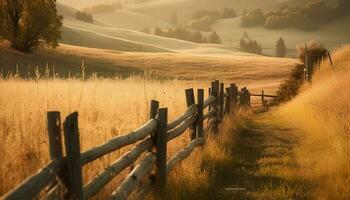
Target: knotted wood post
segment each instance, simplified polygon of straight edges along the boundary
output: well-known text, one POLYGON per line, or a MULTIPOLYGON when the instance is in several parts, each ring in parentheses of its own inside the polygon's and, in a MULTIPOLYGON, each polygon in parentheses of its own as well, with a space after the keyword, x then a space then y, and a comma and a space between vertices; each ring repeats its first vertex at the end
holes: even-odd
POLYGON ((159 188, 165 186, 166 182, 166 177, 167 147, 167 129, 168 113, 168 109, 166 108, 160 108, 158 112, 157 121, 158 125, 157 126, 157 130, 155 136, 156 141, 155 145, 155 149, 157 157, 156 180, 156 183, 159 188))
POLYGON ((68 193, 69 199, 83 199, 83 185, 82 170, 82 166, 80 156, 80 142, 79 138, 78 117, 78 113, 76 112, 69 115, 66 119, 64 123, 64 129, 65 145, 67 157, 66 161, 67 161, 68 186, 68 193))
MULTIPOLYGON (((150 111, 150 119, 155 119, 158 113, 159 105, 159 101, 153 100, 151 100, 150 111)), ((157 133, 153 132, 150 134, 152 139, 153 139, 154 144, 156 143, 156 139, 155 134, 157 133)), ((150 151, 152 151, 153 147, 151 147, 150 151)))
MULTIPOLYGON (((187 107, 189 107, 195 104, 195 102, 194 91, 192 87, 191 89, 189 89, 185 90, 186 95, 186 99, 187 107)), ((191 125, 190 129, 191 133, 190 134, 190 138, 191 140, 195 140, 196 138, 196 123, 195 123, 191 125)))
POLYGON ((197 106, 198 110, 197 119, 197 137, 204 137, 203 122, 203 113, 204 95, 204 89, 198 89, 197 92, 197 106))
POLYGON ((224 89, 224 83, 221 83, 220 86, 219 99, 220 97, 219 112, 219 118, 220 122, 222 122, 224 117, 224 102, 225 96, 223 95, 225 95, 224 91, 225 87, 224 89))

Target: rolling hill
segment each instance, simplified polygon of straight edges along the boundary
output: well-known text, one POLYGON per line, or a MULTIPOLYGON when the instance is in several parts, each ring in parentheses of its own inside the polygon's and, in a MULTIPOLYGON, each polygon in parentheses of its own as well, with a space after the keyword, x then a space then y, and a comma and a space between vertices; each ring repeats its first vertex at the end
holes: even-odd
POLYGON ((232 54, 207 54, 177 53, 137 53, 88 48, 66 45, 62 45, 55 50, 49 49, 40 49, 36 50, 31 54, 24 54, 11 49, 8 44, 4 42, 0 44, 0 66, 3 75, 16 72, 16 65, 21 76, 33 76, 36 65, 43 74, 47 65, 52 74, 53 68, 56 73, 62 76, 73 75, 81 73, 81 64, 83 59, 85 64, 85 72, 89 77, 93 72, 105 77, 124 76, 129 76, 133 74, 141 74, 145 72, 150 75, 160 78, 175 78, 189 80, 210 80, 217 79, 234 81, 239 84, 248 86, 254 89, 258 89, 262 87, 271 91, 275 91, 279 85, 281 81, 287 78, 289 73, 290 69, 299 64, 299 61, 294 59, 285 59, 275 58, 238 53, 232 54))

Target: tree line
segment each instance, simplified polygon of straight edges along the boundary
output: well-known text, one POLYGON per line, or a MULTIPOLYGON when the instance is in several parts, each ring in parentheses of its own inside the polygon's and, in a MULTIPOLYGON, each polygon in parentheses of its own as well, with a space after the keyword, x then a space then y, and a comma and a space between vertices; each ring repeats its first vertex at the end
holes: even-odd
POLYGON ((237 16, 237 14, 235 10, 231 8, 225 8, 225 9, 220 12, 221 11, 215 11, 201 10, 194 12, 192 16, 192 20, 189 21, 188 26, 191 28, 196 30, 209 31, 211 30, 211 26, 218 20, 220 19, 233 18, 237 16))
POLYGON ((346 15, 350 14, 350 0, 339 0, 339 1, 336 7, 328 6, 324 1, 319 1, 308 3, 302 6, 283 6, 277 9, 271 10, 264 13, 261 9, 257 9, 247 12, 243 13, 241 20, 241 26, 246 27, 251 27, 264 25, 266 29, 281 29, 289 27, 293 27, 300 30, 309 31, 317 29, 321 25, 335 20, 346 15))
MULTIPOLYGON (((156 27, 154 30, 153 34, 159 36, 173 38, 199 43, 214 43, 219 44, 221 43, 221 39, 219 35, 214 31, 208 35, 206 35, 199 31, 191 31, 182 26, 177 26, 174 28, 161 29, 160 27, 156 27)), ((149 33, 151 32, 146 28, 145 27, 144 32, 149 33)))

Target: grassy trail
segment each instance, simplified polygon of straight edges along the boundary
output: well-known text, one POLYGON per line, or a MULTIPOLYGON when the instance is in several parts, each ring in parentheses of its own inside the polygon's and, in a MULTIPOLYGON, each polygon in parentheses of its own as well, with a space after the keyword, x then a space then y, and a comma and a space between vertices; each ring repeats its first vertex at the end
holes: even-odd
POLYGON ((298 168, 294 156, 294 149, 299 142, 292 129, 278 120, 270 113, 260 113, 252 116, 245 120, 244 124, 234 136, 235 143, 229 147, 232 158, 230 161, 218 164, 215 176, 211 178, 211 190, 208 194, 208 199, 240 199, 244 200, 255 199, 262 199, 266 200, 273 199, 308 199, 308 192, 312 185, 298 178, 297 173, 298 168))

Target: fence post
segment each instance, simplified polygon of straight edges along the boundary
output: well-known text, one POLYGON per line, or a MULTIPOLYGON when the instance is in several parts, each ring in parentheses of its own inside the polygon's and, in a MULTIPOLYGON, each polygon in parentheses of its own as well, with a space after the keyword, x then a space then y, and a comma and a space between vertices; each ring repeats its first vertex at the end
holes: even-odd
MULTIPOLYGON (((208 93, 208 97, 210 97, 212 93, 211 90, 211 88, 209 86, 208 93)), ((208 109, 210 112, 211 108, 211 105, 209 104, 208 109)))
POLYGON ((82 171, 82 167, 80 157, 80 143, 79 139, 78 118, 78 113, 76 112, 69 115, 66 119, 64 123, 64 129, 65 145, 67 157, 68 184, 68 195, 70 199, 83 199, 83 186, 82 171))
MULTIPOLYGON (((189 107, 195 104, 195 101, 194 92, 193 88, 189 89, 186 89, 185 91, 186 97, 187 107, 189 107)), ((190 130, 191 130, 190 137, 191 140, 195 140, 196 138, 196 125, 195 123, 191 125, 190 130)))
POLYGON ((49 144, 50 156, 51 160, 53 160, 62 157, 63 154, 62 147, 61 129, 61 123, 60 112, 48 112, 47 115, 47 124, 49 140, 49 144))
POLYGON ((220 86, 220 103, 219 116, 220 122, 222 122, 224 117, 224 98, 225 100, 224 91, 224 83, 221 83, 220 86))
POLYGON ((204 95, 204 89, 198 89, 197 92, 197 101, 198 105, 197 106, 198 110, 197 121, 197 137, 204 137, 203 124, 203 113, 204 95))
POLYGON ((162 187, 166 184, 166 169, 167 149, 167 119, 168 109, 166 108, 160 108, 158 112, 158 116, 157 120, 158 124, 156 133, 155 138, 156 136, 156 141, 155 146, 157 158, 156 180, 156 184, 161 188, 162 187))
POLYGON ((214 96, 216 100, 212 107, 215 111, 213 119, 214 120, 212 124, 210 125, 212 126, 211 128, 213 132, 213 133, 217 134, 218 133, 218 129, 219 111, 219 94, 218 96, 219 90, 219 81, 217 80, 212 82, 212 89, 211 87, 212 96, 214 96))
POLYGON ((228 95, 227 99, 226 97, 225 106, 225 113, 226 115, 229 114, 229 113, 231 109, 232 96, 232 92, 230 87, 228 87, 226 88, 226 92, 228 95))

